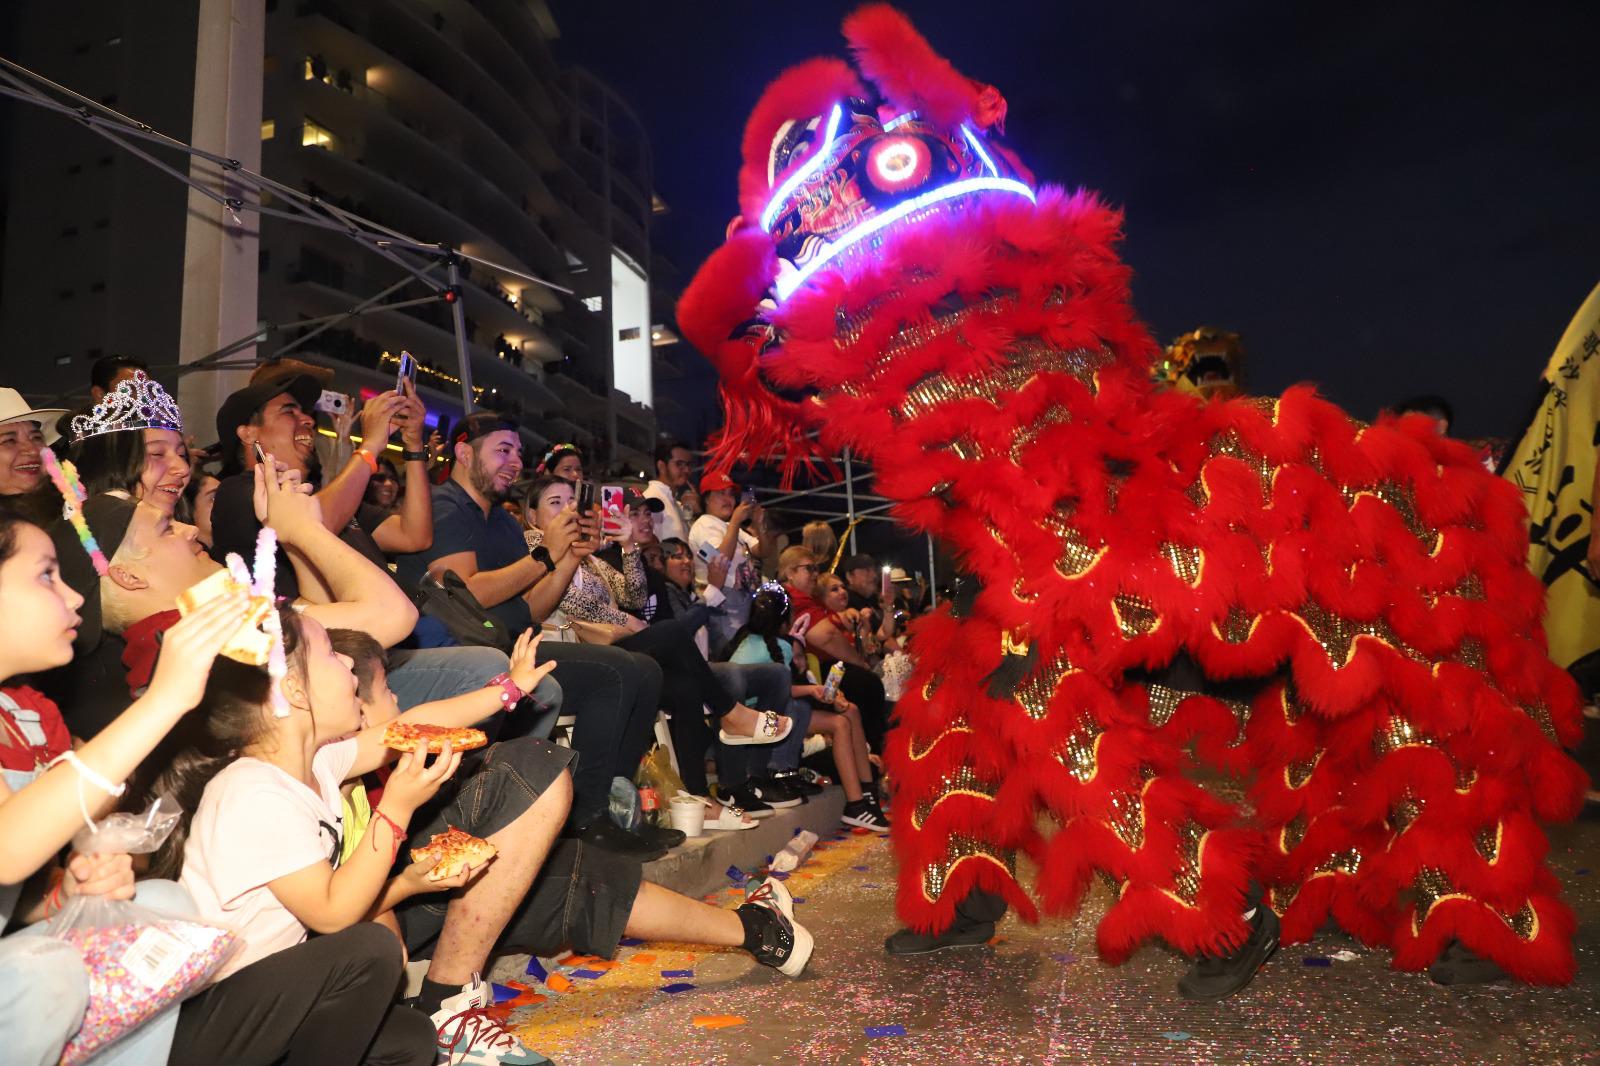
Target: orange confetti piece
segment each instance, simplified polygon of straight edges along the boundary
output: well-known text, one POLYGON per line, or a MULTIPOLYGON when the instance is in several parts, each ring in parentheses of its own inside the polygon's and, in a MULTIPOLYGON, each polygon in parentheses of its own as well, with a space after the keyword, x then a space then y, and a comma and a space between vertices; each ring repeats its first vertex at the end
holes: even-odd
POLYGON ((702 1015, 693 1017, 693 1026, 710 1029, 721 1029, 743 1025, 747 1023, 743 1017, 731 1015, 702 1015))
POLYGON ((547 1000, 547 996, 529 991, 522 994, 508 1001, 504 1005, 514 1008, 524 1006, 544 1004, 547 1000))
POLYGON ((605 972, 617 968, 620 964, 614 960, 598 959, 587 964, 587 968, 598 971, 605 972))
POLYGON ((554 991, 563 993, 570 992, 573 986, 571 980, 560 974, 550 974, 547 978, 545 983, 548 988, 554 991))
POLYGON ((647 965, 654 963, 656 960, 656 955, 648 953, 632 955, 627 961, 632 964, 647 965))

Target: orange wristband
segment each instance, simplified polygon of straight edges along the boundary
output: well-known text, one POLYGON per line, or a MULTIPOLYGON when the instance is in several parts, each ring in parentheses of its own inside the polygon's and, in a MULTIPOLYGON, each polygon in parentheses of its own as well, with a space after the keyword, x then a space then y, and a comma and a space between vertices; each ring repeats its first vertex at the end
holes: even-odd
POLYGON ((376 474, 378 470, 378 462, 375 456, 363 449, 356 449, 353 453, 353 457, 358 457, 363 460, 372 474, 376 474))

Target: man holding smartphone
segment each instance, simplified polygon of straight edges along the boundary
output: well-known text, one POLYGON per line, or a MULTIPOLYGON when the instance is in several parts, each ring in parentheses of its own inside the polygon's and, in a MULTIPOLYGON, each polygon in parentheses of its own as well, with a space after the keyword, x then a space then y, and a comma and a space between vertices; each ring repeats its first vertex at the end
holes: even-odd
POLYGON ((754 560, 760 556, 760 539, 747 526, 760 527, 754 520, 761 514, 753 492, 748 490, 741 496, 735 483, 726 474, 712 473, 702 478, 699 486, 707 511, 695 521, 689 532, 688 542, 696 555, 696 581, 703 588, 708 580, 708 564, 716 555, 726 562, 726 574, 722 581, 723 603, 711 616, 706 626, 713 649, 722 648, 748 619, 751 600, 761 581, 754 560))

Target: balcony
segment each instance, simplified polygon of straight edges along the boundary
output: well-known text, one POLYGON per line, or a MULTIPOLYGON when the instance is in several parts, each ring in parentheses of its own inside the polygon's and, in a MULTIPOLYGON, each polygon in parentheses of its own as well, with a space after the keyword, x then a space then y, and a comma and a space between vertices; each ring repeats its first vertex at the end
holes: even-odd
POLYGON ((549 388, 568 409, 580 413, 593 414, 605 412, 608 405, 606 399, 600 394, 592 390, 583 382, 567 372, 552 372, 545 378, 549 388))

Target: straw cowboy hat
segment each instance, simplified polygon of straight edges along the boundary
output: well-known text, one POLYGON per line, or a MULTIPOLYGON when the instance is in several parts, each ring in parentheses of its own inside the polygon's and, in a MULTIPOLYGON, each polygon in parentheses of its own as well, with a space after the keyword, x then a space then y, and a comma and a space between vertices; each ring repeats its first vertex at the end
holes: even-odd
POLYGON ((46 445, 52 444, 60 437, 55 425, 61 417, 70 413, 64 409, 32 409, 17 390, 10 388, 0 388, 0 427, 23 421, 35 422, 42 431, 46 445))

